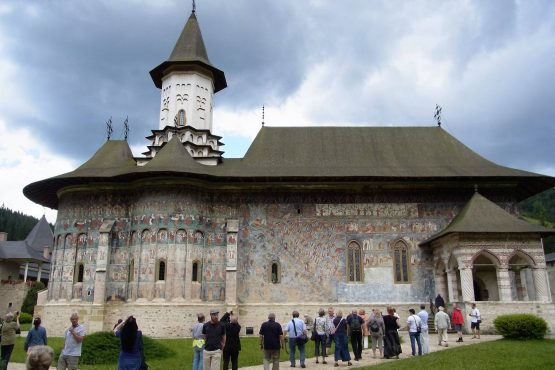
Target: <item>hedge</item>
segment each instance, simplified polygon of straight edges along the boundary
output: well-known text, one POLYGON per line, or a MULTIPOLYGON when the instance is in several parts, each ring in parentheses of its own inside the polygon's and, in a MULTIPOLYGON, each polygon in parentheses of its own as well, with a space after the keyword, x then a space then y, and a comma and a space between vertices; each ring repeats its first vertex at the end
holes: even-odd
POLYGON ((547 324, 545 320, 538 316, 530 314, 510 314, 506 315, 499 315, 494 321, 494 326, 497 332, 506 338, 519 339, 542 339, 545 335, 547 331, 547 324))

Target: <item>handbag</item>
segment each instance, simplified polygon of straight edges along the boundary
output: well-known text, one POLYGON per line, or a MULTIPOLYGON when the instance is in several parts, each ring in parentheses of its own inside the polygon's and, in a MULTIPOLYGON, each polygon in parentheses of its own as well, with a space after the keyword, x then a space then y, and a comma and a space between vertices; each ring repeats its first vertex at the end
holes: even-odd
MULTIPOLYGON (((308 338, 306 334, 304 332, 299 336, 297 338, 299 343, 305 344, 308 342, 308 338)), ((295 335, 297 336, 297 332, 295 322, 293 318, 292 321, 294 328, 295 335)))
POLYGON ((316 321, 315 319, 311 335, 311 338, 309 338, 313 341, 315 341, 318 334, 317 335, 316 328, 316 321))

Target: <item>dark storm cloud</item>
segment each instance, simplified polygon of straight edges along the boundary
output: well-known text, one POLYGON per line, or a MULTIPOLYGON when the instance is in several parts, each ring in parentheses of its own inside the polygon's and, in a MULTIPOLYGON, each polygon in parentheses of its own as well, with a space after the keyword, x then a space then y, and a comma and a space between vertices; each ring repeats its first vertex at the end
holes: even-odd
MULTIPOLYGON (((530 170, 554 168, 555 147, 549 143, 553 140, 555 40, 555 3, 548 1, 333 1, 205 0, 197 2, 197 15, 211 62, 225 72, 229 87, 216 95, 216 110, 257 109, 263 104, 278 106, 304 89, 311 93, 295 101, 310 122, 328 124, 433 125, 433 106, 438 103, 444 106, 444 127, 470 147, 494 162, 530 170)), ((105 139, 105 121, 112 115, 116 138, 120 136, 123 121, 128 114, 131 125, 131 145, 146 145, 145 136, 158 125, 160 96, 147 73, 168 57, 190 13, 190 3, 181 1, 130 1, 97 1, 7 2, 13 11, 0 13, 0 58, 17 65, 17 74, 10 77, 29 110, 8 101, 0 101, 0 113, 10 124, 29 128, 56 152, 83 161, 90 157, 105 139)))

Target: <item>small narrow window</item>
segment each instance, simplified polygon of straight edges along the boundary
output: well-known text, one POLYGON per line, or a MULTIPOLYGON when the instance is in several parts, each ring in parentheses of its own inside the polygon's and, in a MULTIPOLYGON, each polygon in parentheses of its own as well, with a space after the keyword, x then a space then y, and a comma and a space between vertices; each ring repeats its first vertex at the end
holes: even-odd
POLYGON ((165 280, 165 274, 166 270, 165 261, 159 261, 158 272, 158 280, 163 281, 165 280))
POLYGON ((360 245, 356 241, 352 241, 348 244, 347 251, 347 264, 346 262, 348 282, 362 282, 362 259, 361 257, 362 253, 360 245))
POLYGON ((84 274, 84 266, 82 263, 78 263, 76 266, 75 277, 75 283, 81 283, 83 282, 84 274))
POLYGON ((271 267, 271 274, 270 279, 273 284, 278 284, 280 281, 280 267, 278 262, 272 262, 271 267))
POLYGON ((194 282, 198 282, 199 280, 199 263, 196 261, 194 261, 192 267, 192 281, 194 282))

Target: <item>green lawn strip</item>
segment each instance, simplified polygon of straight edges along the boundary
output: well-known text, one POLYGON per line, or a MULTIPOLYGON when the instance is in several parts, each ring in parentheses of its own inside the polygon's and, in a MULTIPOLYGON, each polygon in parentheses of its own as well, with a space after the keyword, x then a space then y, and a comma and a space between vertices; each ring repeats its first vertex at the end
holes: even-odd
MULTIPOLYGON (((533 340, 525 341, 504 339, 499 341, 486 342, 432 353, 428 355, 404 360, 389 360, 385 364, 362 368, 375 370, 390 369, 421 369, 430 368, 438 369, 442 368, 466 370, 470 367, 482 369, 537 369, 552 368, 555 355, 555 340, 533 340)), ((193 351, 191 339, 157 339, 161 343, 177 354, 164 359, 154 360, 146 359, 152 370, 187 369, 191 367, 192 363, 193 351)), ((239 356, 239 367, 262 365, 262 355, 257 338, 241 338, 242 350, 239 356)), ((24 338, 19 338, 12 355, 11 362, 24 362, 25 356, 23 349, 24 338)), ((104 365, 81 365, 81 369, 113 370, 117 361, 117 354, 113 354, 112 363, 104 365)), ((56 353, 56 363, 63 342, 62 338, 49 338, 49 343, 54 349, 56 353)), ((306 347, 306 358, 314 357, 314 342, 309 342, 306 347)), ((281 354, 281 361, 286 361, 289 355, 282 349, 281 354)))
POLYGON ((394 369, 399 370, 408 369, 412 370, 434 368, 432 369, 466 370, 470 368, 477 369, 542 369, 553 368, 555 355, 555 340, 530 340, 526 341, 502 339, 495 341, 481 343, 432 353, 428 355, 404 360, 391 360, 381 365, 365 367, 361 370, 381 370, 394 369))

